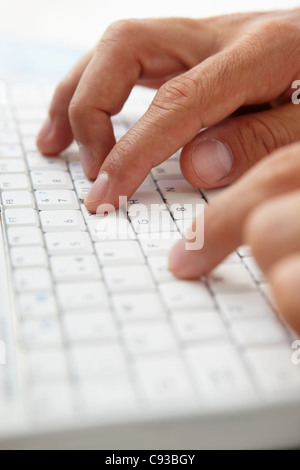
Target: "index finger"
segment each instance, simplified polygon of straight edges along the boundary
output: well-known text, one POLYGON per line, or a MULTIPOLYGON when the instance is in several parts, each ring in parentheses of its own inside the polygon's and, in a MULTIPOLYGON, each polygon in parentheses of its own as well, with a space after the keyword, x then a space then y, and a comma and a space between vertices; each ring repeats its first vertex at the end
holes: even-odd
POLYGON ((200 251, 186 251, 185 246, 185 239, 181 240, 173 248, 170 254, 169 263, 170 269, 176 276, 186 279, 197 278, 209 272, 231 253, 235 249, 244 243, 243 236, 245 221, 252 211, 261 203, 271 198, 299 188, 300 160, 300 143, 278 150, 252 168, 249 172, 236 183, 225 191, 210 204, 205 211, 204 246, 200 251))

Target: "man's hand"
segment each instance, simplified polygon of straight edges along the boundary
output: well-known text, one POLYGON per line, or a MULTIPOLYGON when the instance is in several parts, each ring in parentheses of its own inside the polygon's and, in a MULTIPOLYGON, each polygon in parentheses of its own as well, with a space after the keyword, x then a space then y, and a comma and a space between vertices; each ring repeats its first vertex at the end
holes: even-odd
POLYGON ((298 140, 300 132, 299 108, 290 102, 292 81, 300 77, 300 8, 294 11, 235 15, 200 20, 182 19, 135 20, 117 22, 108 29, 97 46, 80 61, 57 88, 49 113, 49 118, 38 138, 39 149, 46 155, 57 154, 69 145, 74 137, 79 144, 82 164, 88 177, 96 180, 86 199, 87 208, 94 212, 101 203, 113 204, 117 208, 119 195, 130 197, 153 167, 161 163, 182 147, 181 165, 184 176, 195 186, 206 188, 226 185, 234 181, 256 162, 277 148, 298 140), (149 109, 130 131, 116 145, 110 117, 119 112, 135 84, 160 87, 149 109), (268 109, 231 117, 238 109, 266 104, 268 109), (208 129, 198 134, 203 127, 208 129))
POLYGON ((205 212, 205 239, 204 248, 199 251, 185 251, 185 239, 181 240, 172 250, 170 256, 170 269, 177 276, 184 279, 196 278, 207 273, 241 244, 249 244, 257 261, 267 276, 271 285, 280 310, 287 321, 300 333, 300 144, 295 144, 278 150, 258 164, 236 183, 227 189, 208 206, 205 212))

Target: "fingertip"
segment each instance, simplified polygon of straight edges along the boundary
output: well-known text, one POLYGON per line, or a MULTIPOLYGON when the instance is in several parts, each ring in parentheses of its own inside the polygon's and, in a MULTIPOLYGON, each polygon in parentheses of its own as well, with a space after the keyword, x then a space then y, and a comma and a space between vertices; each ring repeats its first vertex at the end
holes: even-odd
POLYGON ((71 144, 73 140, 73 136, 72 132, 70 128, 65 126, 57 125, 49 116, 44 123, 40 131, 37 136, 36 141, 37 147, 42 154, 46 156, 50 156, 57 155, 71 144))

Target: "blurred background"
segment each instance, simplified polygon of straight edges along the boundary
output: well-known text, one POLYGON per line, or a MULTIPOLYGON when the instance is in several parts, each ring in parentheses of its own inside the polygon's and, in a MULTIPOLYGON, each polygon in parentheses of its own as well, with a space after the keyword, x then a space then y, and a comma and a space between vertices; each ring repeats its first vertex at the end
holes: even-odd
POLYGON ((150 1, 134 0, 0 0, 0 76, 28 72, 44 74, 63 74, 82 52, 95 44, 110 23, 120 18, 174 16, 185 16, 198 17, 209 16, 232 12, 284 8, 291 8, 299 5, 299 1, 293 0, 251 0, 246 1, 228 0, 211 0, 207 1, 193 0, 178 1, 174 0, 154 0, 150 1))

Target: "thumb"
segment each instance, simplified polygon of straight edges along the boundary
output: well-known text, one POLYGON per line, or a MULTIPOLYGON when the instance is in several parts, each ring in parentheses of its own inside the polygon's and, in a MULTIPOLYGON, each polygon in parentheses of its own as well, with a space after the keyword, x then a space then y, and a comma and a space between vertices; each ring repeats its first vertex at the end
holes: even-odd
POLYGON ((203 188, 218 187, 230 184, 236 180, 258 161, 276 149, 299 140, 300 136, 300 124, 299 115, 300 109, 291 102, 280 107, 261 112, 230 118, 200 133, 189 143, 183 149, 181 155, 181 168, 184 176, 194 186, 203 188))

